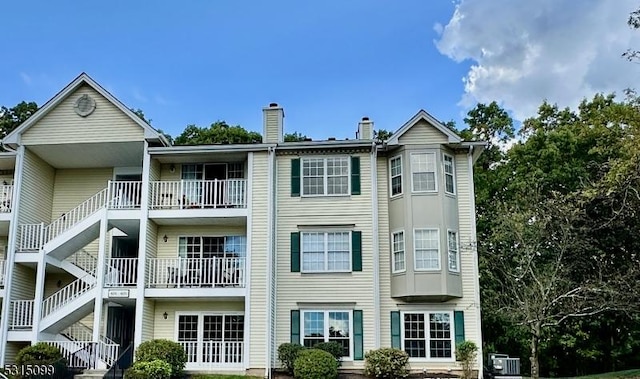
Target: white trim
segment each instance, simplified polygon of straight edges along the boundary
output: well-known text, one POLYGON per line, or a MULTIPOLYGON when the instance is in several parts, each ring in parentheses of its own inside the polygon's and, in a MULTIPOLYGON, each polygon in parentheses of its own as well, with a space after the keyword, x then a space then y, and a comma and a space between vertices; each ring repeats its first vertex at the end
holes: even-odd
POLYGON ((409 120, 399 129, 395 132, 387 142, 387 145, 395 145, 399 144, 399 138, 420 121, 423 120, 427 122, 448 137, 448 142, 453 143, 458 143, 462 142, 462 138, 452 131, 427 112, 423 110, 421 110, 409 120))
POLYGON ((352 247, 353 237, 352 230, 334 230, 319 229, 311 231, 312 230, 300 231, 300 273, 349 273, 353 271, 353 245, 352 247), (349 250, 348 254, 349 260, 349 268, 346 270, 329 270, 328 267, 329 264, 328 259, 328 246, 329 242, 328 235, 330 233, 336 234, 339 233, 347 233, 348 235, 349 250), (324 249, 323 253, 324 257, 324 270, 304 270, 304 253, 303 248, 304 244, 303 239, 304 234, 323 234, 324 249))
POLYGON ((456 172, 455 163, 455 158, 453 155, 443 152, 442 155, 442 161, 443 181, 443 185, 445 194, 449 195, 456 196, 457 192, 456 172), (447 186, 446 179, 449 174, 452 179, 453 188, 452 192, 447 191, 447 186), (448 174, 446 171, 446 158, 451 159, 451 163, 452 173, 448 174))
MULTIPOLYGON (((470 241, 472 248, 473 255, 472 264, 472 271, 474 287, 474 297, 476 320, 475 332, 477 337, 475 342, 478 347, 477 363, 477 367, 483 367, 482 329, 480 299, 479 273, 477 244, 476 227, 476 217, 475 198, 473 176, 473 170, 474 156, 473 152, 474 148, 472 144, 469 149, 468 158, 469 200, 471 216, 471 231, 473 240, 470 241)), ((479 374, 479 379, 483 379, 481 370, 479 374)))
POLYGON ((112 180, 115 181, 117 176, 120 175, 142 175, 143 168, 141 167, 114 167, 113 170, 113 175, 112 180))
POLYGON ((300 157, 300 197, 344 197, 351 196, 351 155, 330 155, 326 156, 310 155, 308 156, 300 157), (343 194, 328 194, 328 180, 327 159, 337 159, 335 158, 346 159, 348 167, 347 178, 347 191, 343 194), (310 159, 319 159, 323 161, 323 194, 304 194, 304 161, 310 159))
POLYGON ((407 263, 406 242, 405 232, 404 229, 400 229, 391 232, 390 237, 391 247, 390 245, 391 259, 391 270, 392 274, 402 273, 406 272, 407 263), (400 270, 395 270, 395 260, 394 239, 394 234, 402 233, 403 250, 404 262, 404 269, 400 270))
POLYGON ((370 169, 371 171, 371 182, 372 222, 372 229, 373 261, 373 284, 374 306, 374 325, 377 330, 374 334, 374 349, 380 348, 380 330, 382 330, 381 323, 380 288, 380 251, 378 235, 379 235, 379 215, 378 192, 377 149, 375 141, 372 146, 370 169))
MULTIPOLYGON (((149 227, 149 200, 151 157, 148 151, 149 146, 145 141, 144 146, 142 169, 142 182, 141 201, 138 244, 138 260, 137 275, 138 281, 136 287, 136 293, 134 323, 134 351, 142 343, 145 306, 145 294, 147 255, 146 249, 149 242, 147 239, 147 230, 149 227)), ((155 233, 157 237, 157 225, 156 225, 155 233)))
POLYGON ((246 293, 245 298, 245 326, 244 335, 247 336, 243 352, 245 359, 243 359, 244 370, 250 367, 250 339, 251 301, 251 274, 251 246, 252 246, 251 242, 253 226, 252 225, 253 203, 252 201, 253 197, 253 152, 249 152, 247 156, 247 182, 246 193, 247 211, 245 253, 245 272, 244 276, 246 293))
POLYGON ((400 323, 401 328, 400 332, 401 348, 404 352, 405 338, 405 327, 404 314, 423 314, 425 317, 424 321, 425 341, 425 358, 410 357, 408 362, 446 362, 448 363, 455 362, 455 327, 454 312, 450 310, 427 310, 423 309, 419 310, 400 310, 400 323), (451 349, 451 358, 430 358, 430 321, 429 314, 448 314, 449 316, 451 349))
MULTIPOLYGON (((437 155, 435 152, 425 151, 415 151, 410 153, 409 165, 409 169, 411 177, 411 193, 419 194, 428 193, 438 193, 438 172, 437 155), (412 157, 415 155, 433 155, 433 160, 434 172, 433 170, 434 178, 434 190, 415 190, 414 184, 413 173, 414 175, 413 166, 413 162, 412 157)), ((426 171, 423 173, 428 173, 431 171, 426 171)), ((422 173, 421 171, 417 173, 422 173)))
POLYGON ((345 356, 341 357, 341 361, 354 361, 354 339, 355 335, 353 325, 353 308, 349 309, 323 309, 311 308, 309 309, 299 309, 300 313, 300 343, 304 346, 305 335, 304 332, 304 313, 323 313, 324 317, 323 325, 324 327, 324 342, 329 342, 329 312, 344 313, 349 313, 349 356, 345 356))
POLYGON ((389 172, 388 176, 389 188, 389 197, 394 198, 401 197, 404 192, 404 166, 402 157, 402 154, 400 154, 389 158, 388 163, 388 168, 389 172), (397 159, 401 160, 400 161, 400 174, 401 190, 398 194, 393 194, 393 187, 392 183, 394 178, 392 168, 392 161, 397 159))
POLYGON ((456 273, 460 273, 461 271, 460 247, 459 234, 457 230, 447 229, 446 241, 447 253, 447 267, 449 272, 456 273), (457 269, 453 270, 450 266, 450 261, 449 234, 454 232, 456 241, 456 263, 457 269))
POLYGON ((441 262, 442 258, 441 250, 440 229, 436 227, 436 228, 430 227, 432 228, 425 227, 421 228, 413 228, 413 254, 414 272, 434 272, 441 271, 442 266, 441 262), (437 235, 438 251, 438 268, 417 268, 416 249, 416 231, 436 231, 437 235))

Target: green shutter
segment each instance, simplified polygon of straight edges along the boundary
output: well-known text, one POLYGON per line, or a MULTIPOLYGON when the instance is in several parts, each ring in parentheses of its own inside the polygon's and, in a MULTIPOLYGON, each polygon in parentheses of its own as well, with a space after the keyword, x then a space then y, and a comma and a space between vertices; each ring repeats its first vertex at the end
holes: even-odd
POLYGON ((354 360, 364 360, 363 335, 363 314, 362 310, 354 310, 353 313, 354 338, 354 360))
POLYGON ((291 310, 291 317, 290 328, 291 326, 290 334, 291 336, 290 341, 291 343, 300 344, 300 311, 298 310, 291 310))
POLYGON ((296 159, 292 159, 291 164, 291 197, 300 196, 300 159, 298 158, 296 159))
POLYGON ((291 235, 291 272, 300 272, 300 232, 292 232, 291 235))
POLYGON ((352 271, 362 271, 362 233, 359 231, 352 231, 352 271))
POLYGON ((455 340, 455 344, 457 345, 465 340, 464 321, 464 312, 462 311, 454 311, 454 322, 455 340))
POLYGON ((401 349, 401 336, 400 334, 401 328, 400 311, 391 311, 391 344, 392 348, 401 349))
POLYGON ((360 158, 355 156, 351 158, 351 195, 361 195, 361 188, 360 165, 360 158))

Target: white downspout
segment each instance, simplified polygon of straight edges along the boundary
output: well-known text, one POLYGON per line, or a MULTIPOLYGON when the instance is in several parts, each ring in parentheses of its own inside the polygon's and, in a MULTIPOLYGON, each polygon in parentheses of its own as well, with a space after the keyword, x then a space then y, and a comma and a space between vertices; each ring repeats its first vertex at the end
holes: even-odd
POLYGON ((274 341, 272 341, 274 334, 272 330, 274 321, 273 316, 275 301, 274 295, 275 291, 273 287, 274 273, 274 251, 275 231, 274 222, 275 210, 274 197, 275 153, 275 147, 268 147, 268 186, 267 190, 268 202, 268 246, 267 257, 268 261, 267 268, 267 305, 267 317, 266 340, 267 345, 266 354, 266 367, 265 378, 271 379, 273 346, 274 341))
POLYGON ((143 337, 144 309, 145 303, 144 292, 146 277, 145 279, 147 260, 147 256, 146 251, 149 241, 147 241, 147 231, 149 222, 148 217, 149 202, 150 174, 151 157, 148 151, 148 143, 146 140, 144 143, 142 173, 142 182, 139 231, 138 260, 137 274, 135 312, 134 331, 134 352, 142 342, 143 337))
POLYGON ((478 358, 477 362, 478 368, 478 379, 482 379, 483 371, 483 354, 482 343, 480 291, 479 282, 479 270, 476 227, 476 219, 475 196, 473 172, 473 153, 474 147, 472 144, 469 148, 468 158, 469 174, 469 188, 471 220, 472 243, 473 263, 474 277, 475 275, 474 286, 474 300, 476 311, 476 316, 478 343, 478 358))
POLYGON ((379 349, 381 339, 380 332, 381 328, 380 291, 380 279, 379 234, 379 220, 378 199, 377 166, 377 145, 373 141, 372 146, 370 167, 371 165, 371 188, 372 218, 373 225, 372 230, 373 260, 373 287, 374 309, 374 325, 376 325, 377 330, 374 335, 374 349, 379 349))

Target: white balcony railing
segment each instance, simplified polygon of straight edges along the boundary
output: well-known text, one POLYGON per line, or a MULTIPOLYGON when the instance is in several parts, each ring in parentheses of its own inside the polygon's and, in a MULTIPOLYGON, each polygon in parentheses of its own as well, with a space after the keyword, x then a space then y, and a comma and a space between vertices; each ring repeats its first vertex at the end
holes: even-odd
POLYGON ((135 286, 137 282, 137 276, 138 258, 110 258, 106 260, 105 282, 104 283, 105 287, 116 287, 135 286))
POLYGON ((69 262, 87 272, 92 272, 96 270, 97 264, 97 258, 90 253, 83 249, 81 249, 74 254, 66 258, 65 257, 65 261, 69 262))
POLYGON ((180 341, 177 343, 181 344, 187 356, 187 364, 196 365, 200 364, 208 366, 211 365, 238 364, 243 363, 243 341, 180 341))
POLYGON ((12 199, 13 185, 5 184, 0 186, 0 213, 7 213, 11 212, 12 208, 12 199))
POLYGON ((13 330, 31 329, 33 325, 33 316, 34 300, 11 300, 11 314, 10 318, 9 327, 12 331, 13 330))
POLYGON ((246 179, 235 179, 219 180, 191 180, 169 181, 157 181, 151 182, 150 209, 186 209, 209 208, 246 208, 246 179))
POLYGON ((210 287, 245 287, 245 258, 151 258, 147 260, 147 275, 146 288, 177 288, 210 287))
POLYGON ((141 204, 142 181, 109 181, 109 195, 110 193, 109 206, 110 209, 135 209, 140 208, 141 204))

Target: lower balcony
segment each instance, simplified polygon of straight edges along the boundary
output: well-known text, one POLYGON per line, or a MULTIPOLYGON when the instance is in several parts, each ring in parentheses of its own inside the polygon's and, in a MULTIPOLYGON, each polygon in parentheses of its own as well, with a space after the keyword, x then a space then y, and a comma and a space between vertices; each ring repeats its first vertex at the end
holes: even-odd
POLYGON ((244 343, 241 341, 179 341, 187 355, 187 362, 185 366, 186 370, 193 370, 232 369, 241 369, 243 366, 243 355, 244 343))
POLYGON ((219 258, 151 258, 147 260, 145 290, 145 295, 149 297, 211 297, 244 296, 245 290, 245 258, 219 258))

